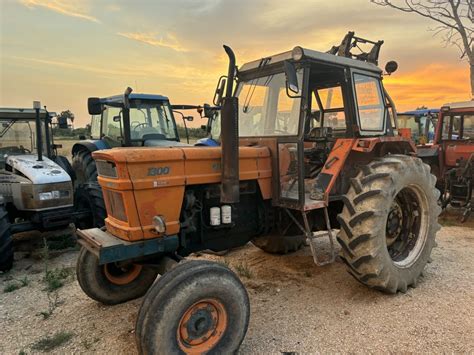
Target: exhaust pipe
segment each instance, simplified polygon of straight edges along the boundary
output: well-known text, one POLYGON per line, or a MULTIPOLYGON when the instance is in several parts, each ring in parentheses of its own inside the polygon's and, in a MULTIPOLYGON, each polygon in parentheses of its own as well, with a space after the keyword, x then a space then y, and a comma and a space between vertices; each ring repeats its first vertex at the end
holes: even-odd
POLYGON ((239 146, 238 141, 239 137, 238 130, 238 98, 233 96, 233 85, 235 73, 235 55, 230 47, 223 45, 224 49, 229 58, 228 77, 226 91, 221 110, 221 152, 222 150, 221 163, 222 176, 221 185, 221 203, 230 204, 239 203, 239 146))

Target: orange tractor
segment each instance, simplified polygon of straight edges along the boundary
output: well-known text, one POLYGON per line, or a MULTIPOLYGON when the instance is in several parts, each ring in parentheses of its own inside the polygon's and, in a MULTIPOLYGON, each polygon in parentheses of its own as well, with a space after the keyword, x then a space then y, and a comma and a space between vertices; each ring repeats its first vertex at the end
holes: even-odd
MULTIPOLYGON (((78 230, 82 247, 77 266, 77 278, 84 292, 97 301, 109 304, 120 303, 146 294, 137 319, 136 330, 137 345, 141 353, 230 353, 238 350, 247 330, 250 310, 247 292, 237 276, 224 265, 207 261, 182 261, 191 253, 207 249, 219 251, 244 245, 250 241, 266 252, 285 253, 297 250, 307 241, 318 265, 335 259, 334 247, 329 260, 322 259, 315 240, 320 237, 328 237, 333 247, 333 228, 341 229, 336 238, 341 246, 341 257, 352 277, 369 287, 389 293, 403 292, 415 284, 430 256, 439 226, 436 181, 428 166, 414 156, 415 147, 411 141, 397 134, 395 107, 382 84, 382 71, 377 67, 378 54, 383 41, 373 42, 354 36, 350 31, 341 44, 324 53, 298 47, 290 51, 250 62, 237 69, 233 51, 225 46, 230 61, 227 78, 221 78, 215 101, 221 106, 221 147, 119 148, 94 153, 108 215, 105 229, 78 230), (353 55, 352 49, 364 43, 372 47, 369 51, 353 55)), ((397 67, 392 61, 385 69, 389 74, 397 67)))

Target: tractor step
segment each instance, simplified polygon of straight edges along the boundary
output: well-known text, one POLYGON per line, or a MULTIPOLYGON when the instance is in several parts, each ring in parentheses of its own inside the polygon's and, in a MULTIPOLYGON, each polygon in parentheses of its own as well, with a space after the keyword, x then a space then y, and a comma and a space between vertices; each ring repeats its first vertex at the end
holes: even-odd
POLYGON ((314 263, 319 266, 323 266, 334 262, 337 256, 334 245, 333 235, 333 231, 327 230, 329 231, 323 231, 313 232, 312 235, 308 236, 308 243, 310 247, 313 258, 314 263), (318 249, 317 245, 316 240, 320 238, 325 238, 326 236, 330 242, 330 250, 329 254, 325 257, 318 253, 318 249))
POLYGON ((325 206, 323 209, 324 213, 324 217, 327 230, 323 231, 312 232, 310 229, 306 214, 307 213, 303 213, 303 218, 305 226, 306 233, 308 243, 310 247, 314 262, 318 266, 323 266, 334 262, 337 255, 335 249, 333 231, 330 222, 327 208, 325 206), (320 238, 325 238, 326 236, 329 240, 330 244, 330 250, 329 255, 325 258, 321 258, 321 255, 318 255, 318 248, 316 244, 316 240, 320 238))

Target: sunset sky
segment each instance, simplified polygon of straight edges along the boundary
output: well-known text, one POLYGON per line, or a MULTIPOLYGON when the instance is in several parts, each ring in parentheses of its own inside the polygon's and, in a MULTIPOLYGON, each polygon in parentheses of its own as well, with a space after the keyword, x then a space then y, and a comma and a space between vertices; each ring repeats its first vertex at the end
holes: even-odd
POLYGON ((122 93, 128 85, 136 92, 157 93, 169 96, 173 103, 200 104, 211 101, 218 76, 225 73, 227 64, 221 44, 228 44, 235 50, 238 64, 291 49, 297 45, 326 52, 333 44, 338 44, 347 31, 354 30, 357 35, 375 40, 383 39, 380 64, 393 59, 399 63, 399 69, 393 76, 385 78, 385 84, 400 111, 423 105, 437 107, 446 102, 470 99, 468 63, 460 60, 458 50, 450 47, 444 48, 440 37, 435 37, 429 30, 434 24, 415 15, 405 14, 371 4, 369 0, 291 0, 137 0, 133 1, 79 0, 0 0, 0 107, 32 107, 32 100, 39 100, 52 111, 71 110, 76 114, 75 127, 83 126, 89 122, 86 104, 88 96, 107 96, 122 93))

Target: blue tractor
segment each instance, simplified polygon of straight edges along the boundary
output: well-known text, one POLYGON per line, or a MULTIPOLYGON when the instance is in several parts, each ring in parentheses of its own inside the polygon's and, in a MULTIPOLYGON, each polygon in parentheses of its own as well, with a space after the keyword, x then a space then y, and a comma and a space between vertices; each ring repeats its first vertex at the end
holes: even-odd
MULTIPOLYGON (((88 112, 92 115, 90 137, 77 142, 72 149, 72 166, 75 176, 74 184, 75 188, 75 205, 77 209, 89 209, 91 212, 90 216, 76 223, 79 228, 98 227, 103 226, 106 215, 101 189, 97 182, 97 167, 92 155, 94 151, 119 147, 141 146, 154 147, 160 146, 165 147, 181 145, 188 145, 180 142, 175 118, 173 112, 175 108, 170 103, 168 97, 160 95, 144 94, 133 94, 131 88, 127 88, 123 95, 117 95, 104 98, 92 97, 88 98, 88 112)), ((194 117, 182 115, 185 125, 187 121, 191 121, 194 117)))

